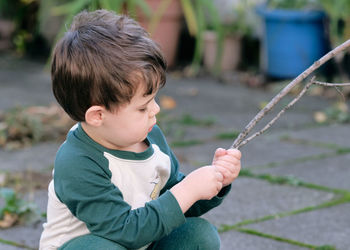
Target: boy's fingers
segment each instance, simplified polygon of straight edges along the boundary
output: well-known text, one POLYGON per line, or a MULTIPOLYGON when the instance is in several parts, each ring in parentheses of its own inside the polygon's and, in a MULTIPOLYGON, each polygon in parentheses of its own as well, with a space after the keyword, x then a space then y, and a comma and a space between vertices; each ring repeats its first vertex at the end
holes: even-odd
POLYGON ((215 156, 221 156, 226 154, 226 150, 222 148, 217 148, 215 152, 215 156))
POLYGON ((240 162, 240 160, 234 157, 228 155, 226 156, 220 157, 220 159, 218 159, 212 163, 215 165, 217 165, 226 166, 227 164, 232 165, 238 165, 240 162))
POLYGON ((230 174, 231 170, 230 172, 227 168, 220 166, 216 166, 218 171, 224 176, 228 176, 226 175, 230 174))
POLYGON ((225 149, 221 148, 217 148, 214 154, 213 162, 214 162, 219 158, 225 155, 227 154, 225 153, 227 153, 225 149))
POLYGON ((236 149, 228 149, 227 152, 229 155, 233 156, 239 160, 240 160, 242 155, 240 151, 236 149))
POLYGON ((224 178, 222 173, 221 172, 217 172, 217 179, 221 182, 223 181, 223 177, 224 178))

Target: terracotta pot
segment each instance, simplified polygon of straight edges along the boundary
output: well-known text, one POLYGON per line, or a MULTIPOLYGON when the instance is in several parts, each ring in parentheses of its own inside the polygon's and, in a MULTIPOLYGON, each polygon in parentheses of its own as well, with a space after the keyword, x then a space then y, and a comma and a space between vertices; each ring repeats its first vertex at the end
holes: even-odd
MULTIPOLYGON (((152 39, 156 41, 160 46, 164 54, 168 64, 168 67, 171 67, 175 65, 177 50, 181 28, 183 16, 180 0, 172 0, 171 3, 165 12, 160 21, 156 26, 154 31, 151 35, 152 39)), ((151 7, 152 11, 156 11, 161 1, 162 0, 146 0, 151 7)), ((140 15, 139 21, 142 26, 147 30, 149 27, 148 20, 144 16, 140 15)))
MULTIPOLYGON (((224 38, 222 55, 220 63, 220 67, 221 71, 229 71, 237 69, 237 67, 240 61, 241 49, 241 40, 240 36, 231 35, 224 38)), ((203 62, 205 67, 209 70, 213 70, 216 62, 217 50, 217 37, 215 32, 211 31, 206 31, 204 34, 204 47, 203 62)))
POLYGON ((12 43, 12 36, 15 30, 15 24, 13 21, 2 19, 0 19, 0 50, 7 50, 11 48, 12 48, 13 44, 12 43))

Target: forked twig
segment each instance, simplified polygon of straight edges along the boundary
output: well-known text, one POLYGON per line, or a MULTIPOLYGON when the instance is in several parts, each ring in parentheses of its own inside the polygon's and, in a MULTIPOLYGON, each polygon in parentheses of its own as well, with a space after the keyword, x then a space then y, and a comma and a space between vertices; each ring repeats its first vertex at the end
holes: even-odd
POLYGON ((285 87, 253 118, 248 124, 245 128, 238 136, 234 141, 230 148, 234 148, 238 149, 250 141, 257 136, 260 135, 268 129, 283 113, 297 102, 305 93, 312 84, 315 84, 323 86, 332 86, 336 87, 343 86, 350 86, 350 83, 335 83, 335 84, 316 81, 315 82, 314 77, 310 80, 296 97, 283 109, 262 129, 251 136, 247 140, 246 138, 251 131, 256 125, 274 106, 298 84, 302 82, 305 79, 313 72, 326 62, 340 53, 349 47, 350 47, 350 39, 338 46, 315 62, 285 87))

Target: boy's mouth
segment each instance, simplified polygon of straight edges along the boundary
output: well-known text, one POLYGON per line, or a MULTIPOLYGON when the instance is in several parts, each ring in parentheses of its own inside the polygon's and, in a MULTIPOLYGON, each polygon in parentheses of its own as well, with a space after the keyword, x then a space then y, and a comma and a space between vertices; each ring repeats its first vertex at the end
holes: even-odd
POLYGON ((154 123, 149 129, 148 132, 151 132, 153 128, 155 125, 154 123))

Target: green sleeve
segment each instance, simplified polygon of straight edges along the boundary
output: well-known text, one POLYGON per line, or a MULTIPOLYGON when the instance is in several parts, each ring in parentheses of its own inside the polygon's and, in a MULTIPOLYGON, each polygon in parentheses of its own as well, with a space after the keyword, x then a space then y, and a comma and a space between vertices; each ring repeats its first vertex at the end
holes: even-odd
POLYGON ((164 193, 157 199, 146 203, 144 207, 133 209, 123 200, 123 196, 119 189, 110 182, 110 172, 102 167, 95 161, 87 157, 59 157, 60 159, 56 161, 54 177, 55 190, 58 197, 79 220, 83 221, 92 233, 106 238, 119 243, 128 248, 139 248, 153 241, 158 240, 171 232, 171 231, 185 222, 185 218, 174 196, 169 191, 164 193))

